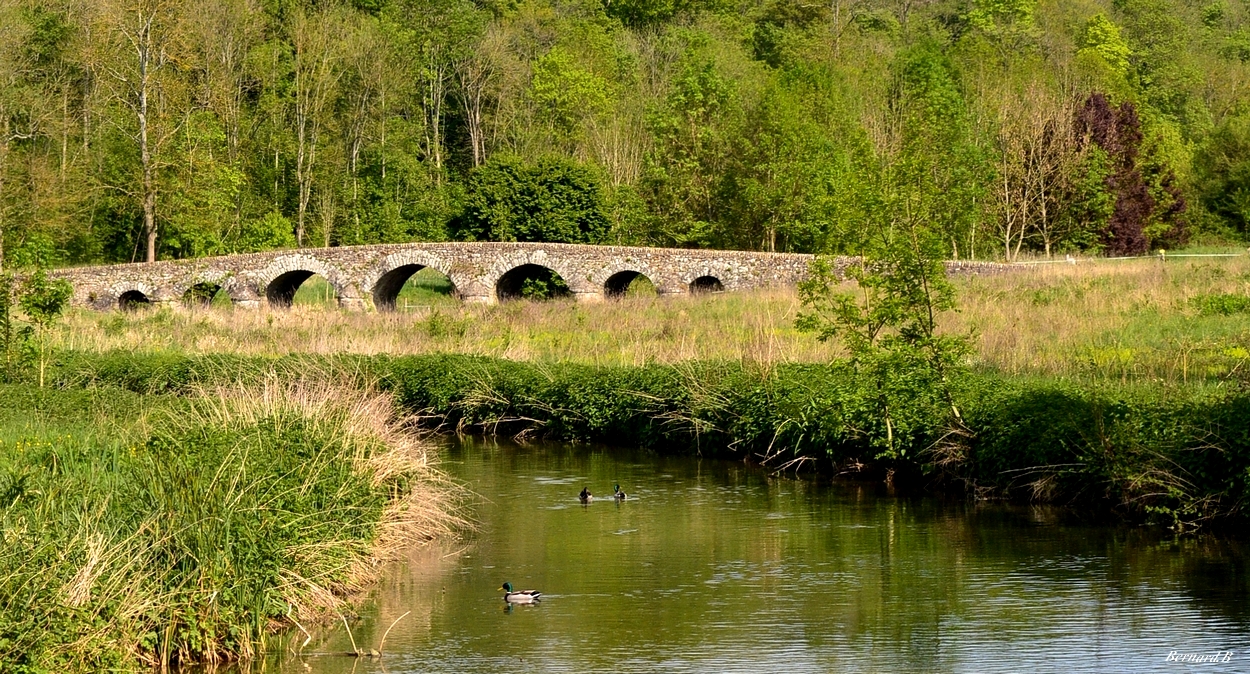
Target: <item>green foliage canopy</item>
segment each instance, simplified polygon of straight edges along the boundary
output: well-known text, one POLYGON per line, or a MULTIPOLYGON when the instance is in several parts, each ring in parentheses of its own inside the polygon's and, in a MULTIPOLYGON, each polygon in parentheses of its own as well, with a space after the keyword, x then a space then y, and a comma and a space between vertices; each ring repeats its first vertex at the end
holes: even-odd
POLYGON ((564 158, 549 157, 532 164, 515 157, 497 156, 483 166, 475 169, 469 180, 464 210, 452 223, 452 234, 456 239, 466 241, 509 241, 577 243, 601 243, 609 233, 603 193, 599 180, 592 170, 564 158))

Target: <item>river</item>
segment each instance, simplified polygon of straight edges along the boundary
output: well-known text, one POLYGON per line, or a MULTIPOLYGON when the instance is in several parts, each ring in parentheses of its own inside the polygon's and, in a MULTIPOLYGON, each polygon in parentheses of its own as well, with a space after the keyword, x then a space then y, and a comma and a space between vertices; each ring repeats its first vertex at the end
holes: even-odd
POLYGON ((1062 509, 891 495, 880 485, 779 478, 740 463, 572 445, 517 445, 466 439, 445 450, 444 468, 473 490, 479 531, 460 543, 420 547, 409 562, 391 568, 352 631, 360 648, 376 648, 384 630, 406 612, 388 635, 381 660, 330 655, 352 649, 342 628, 317 637, 299 658, 286 657, 259 665, 262 671, 326 673, 620 672, 1250 672, 1250 551, 1245 543, 1219 536, 1177 537, 1155 530, 1083 523, 1062 509), (507 607, 497 589, 503 582, 544 592, 540 605, 507 607), (1167 660, 1174 651, 1229 660, 1195 665, 1167 660), (617 481, 629 495, 622 503, 609 497, 617 481), (576 496, 585 485, 597 496, 586 506, 576 496))

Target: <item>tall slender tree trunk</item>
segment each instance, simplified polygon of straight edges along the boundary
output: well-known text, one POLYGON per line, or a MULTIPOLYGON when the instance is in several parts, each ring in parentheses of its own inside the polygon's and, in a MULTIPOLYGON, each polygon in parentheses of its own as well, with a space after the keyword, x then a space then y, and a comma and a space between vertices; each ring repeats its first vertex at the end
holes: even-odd
POLYGON ((156 252, 157 230, 155 212, 155 194, 151 150, 149 142, 148 125, 147 56, 141 56, 141 85, 139 103, 139 139, 142 170, 142 196, 144 227, 146 243, 146 262, 156 261, 156 252))
POLYGON ((309 170, 307 132, 307 116, 297 111, 297 150, 296 173, 298 184, 297 220, 295 234, 297 247, 303 247, 303 241, 305 230, 305 220, 311 192, 311 177, 309 170))
POLYGON ((161 8, 156 2, 141 2, 135 13, 137 23, 133 33, 123 30, 137 60, 137 70, 132 81, 128 76, 121 79, 129 86, 124 102, 136 115, 138 129, 135 138, 139 149, 141 174, 140 197, 143 214, 143 238, 145 245, 145 262, 156 261, 156 247, 158 235, 156 212, 156 187, 153 145, 151 138, 150 99, 152 92, 152 81, 154 70, 160 67, 160 62, 153 63, 157 46, 153 35, 155 20, 161 8))

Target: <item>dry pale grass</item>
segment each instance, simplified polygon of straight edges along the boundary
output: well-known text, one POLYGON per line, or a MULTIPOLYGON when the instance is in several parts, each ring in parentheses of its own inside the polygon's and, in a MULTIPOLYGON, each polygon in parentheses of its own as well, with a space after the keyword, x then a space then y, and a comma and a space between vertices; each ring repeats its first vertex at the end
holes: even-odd
POLYGON ((1250 342, 1250 324, 1247 315, 1205 316, 1193 306, 1195 298, 1219 294, 1250 295, 1250 258, 1202 258, 1162 262, 1155 260, 1107 261, 1041 266, 1002 276, 960 280, 960 313, 947 318, 945 328, 973 334, 979 364, 1007 373, 1074 376, 1090 374, 1123 378, 1142 377, 1184 381, 1236 372, 1250 355, 1245 348, 1250 342))
MULTIPOLYGON (((372 354, 470 353, 520 360, 632 365, 714 359, 747 360, 766 363, 823 361, 839 354, 836 345, 821 343, 793 327, 801 306, 794 290, 778 290, 669 298, 633 298, 599 304, 578 304, 568 301, 510 303, 498 306, 452 305, 405 314, 348 313, 333 309, 300 306, 292 310, 164 310, 135 314, 75 312, 64 322, 56 341, 61 348, 92 350, 170 350, 193 353, 285 354, 289 353, 372 354)), ((1245 316, 1199 316, 1189 301, 1200 294, 1250 292, 1250 258, 1206 258, 1182 260, 1095 261, 1026 267, 1009 274, 958 279, 961 310, 945 319, 945 329, 972 335, 976 349, 975 365, 1017 374, 1142 376, 1181 379, 1212 376, 1236 366, 1236 349, 1247 345, 1245 316)))
POLYGON ((171 350, 193 353, 286 354, 290 353, 369 354, 473 353, 517 360, 573 361, 608 364, 672 363, 697 359, 749 358, 764 361, 811 361, 829 358, 834 350, 792 327, 800 306, 794 291, 775 290, 756 293, 735 293, 668 299, 642 297, 598 304, 578 304, 568 299, 546 302, 513 302, 496 306, 460 305, 406 313, 350 313, 331 308, 297 306, 290 310, 161 310, 137 314, 72 312, 56 338, 60 348, 91 350, 171 350))
MULTIPOLYGON (((465 490, 438 468, 434 449, 411 430, 412 426, 395 412, 397 407, 389 395, 336 384, 315 374, 293 382, 273 375, 256 384, 223 386, 198 391, 192 413, 179 421, 220 428, 244 428, 296 419, 315 428, 318 436, 336 438, 336 442, 350 449, 355 470, 378 487, 387 484, 406 485, 393 493, 379 526, 379 534, 368 554, 354 558, 345 583, 329 586, 314 578, 301 576, 290 569, 283 570, 284 601, 293 608, 291 617, 300 621, 323 621, 336 614, 376 582, 384 564, 403 558, 413 546, 438 539, 450 540, 473 527, 463 511, 465 490)), ((316 543, 317 549, 352 545, 346 541, 323 540, 316 543)), ((316 557, 318 550, 308 550, 310 557, 316 557)))

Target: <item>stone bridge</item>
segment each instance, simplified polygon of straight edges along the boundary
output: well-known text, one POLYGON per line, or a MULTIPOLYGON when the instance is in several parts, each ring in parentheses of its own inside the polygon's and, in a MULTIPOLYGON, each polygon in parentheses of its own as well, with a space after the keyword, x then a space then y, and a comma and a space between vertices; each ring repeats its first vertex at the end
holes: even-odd
POLYGON ((457 296, 468 302, 494 303, 518 295, 525 280, 554 272, 560 276, 578 301, 599 301, 622 293, 637 276, 646 276, 662 296, 714 290, 730 291, 794 285, 805 275, 810 255, 724 251, 534 243, 409 243, 275 251, 210 258, 60 269, 51 274, 73 282, 75 304, 103 310, 148 303, 163 304, 204 301, 223 290, 237 307, 289 307, 299 285, 317 273, 331 285, 342 308, 392 310, 400 290, 409 277, 427 266, 448 277, 457 296))

